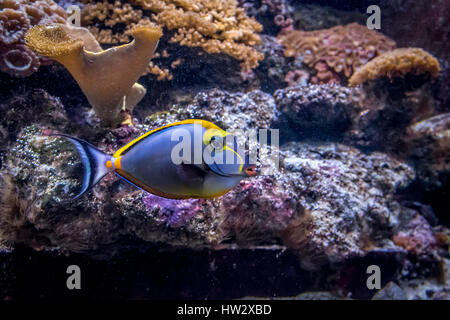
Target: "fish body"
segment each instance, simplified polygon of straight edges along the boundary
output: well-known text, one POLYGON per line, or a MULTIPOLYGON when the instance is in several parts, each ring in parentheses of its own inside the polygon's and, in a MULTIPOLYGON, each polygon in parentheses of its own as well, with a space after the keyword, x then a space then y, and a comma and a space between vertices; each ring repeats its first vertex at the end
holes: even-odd
POLYGON ((176 199, 199 198, 211 198, 223 195, 239 183, 244 177, 253 175, 255 166, 248 163, 248 158, 242 150, 237 145, 236 137, 231 136, 219 127, 208 121, 192 119, 171 124, 148 132, 133 140, 118 150, 112 155, 107 155, 88 143, 75 137, 65 136, 74 143, 80 154, 83 163, 84 173, 83 186, 77 198, 89 190, 105 175, 110 172, 114 172, 125 180, 146 191, 162 197, 176 199))

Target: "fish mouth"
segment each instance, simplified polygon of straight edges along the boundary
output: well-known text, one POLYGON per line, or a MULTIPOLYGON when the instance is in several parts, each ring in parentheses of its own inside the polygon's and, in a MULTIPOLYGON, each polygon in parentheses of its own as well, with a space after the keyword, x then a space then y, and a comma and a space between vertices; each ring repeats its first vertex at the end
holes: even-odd
POLYGON ((249 165, 244 171, 247 176, 252 176, 256 175, 256 165, 249 165))

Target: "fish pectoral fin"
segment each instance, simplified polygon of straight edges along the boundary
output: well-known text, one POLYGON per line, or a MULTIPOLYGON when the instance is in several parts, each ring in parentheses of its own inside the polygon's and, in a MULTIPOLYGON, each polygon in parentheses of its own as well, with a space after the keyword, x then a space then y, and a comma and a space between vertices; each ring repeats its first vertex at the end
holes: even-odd
POLYGON ((181 163, 181 164, 177 166, 177 172, 182 181, 186 181, 188 185, 189 184, 202 184, 204 181, 206 175, 206 171, 196 165, 181 163))

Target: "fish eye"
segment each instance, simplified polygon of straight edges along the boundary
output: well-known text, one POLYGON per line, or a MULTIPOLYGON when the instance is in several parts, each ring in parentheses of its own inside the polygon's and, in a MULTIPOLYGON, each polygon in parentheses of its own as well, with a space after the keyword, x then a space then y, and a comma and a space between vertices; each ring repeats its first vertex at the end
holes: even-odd
POLYGON ((222 137, 218 136, 212 136, 210 140, 210 144, 214 149, 219 150, 223 149, 223 141, 222 137))

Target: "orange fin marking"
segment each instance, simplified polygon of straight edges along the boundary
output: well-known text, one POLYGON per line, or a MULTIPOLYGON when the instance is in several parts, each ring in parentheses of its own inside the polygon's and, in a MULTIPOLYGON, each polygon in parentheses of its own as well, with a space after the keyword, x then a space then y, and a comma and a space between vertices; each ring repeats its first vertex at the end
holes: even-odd
POLYGON ((114 165, 115 169, 119 169, 120 171, 121 167, 121 157, 119 157, 114 160, 114 165))

